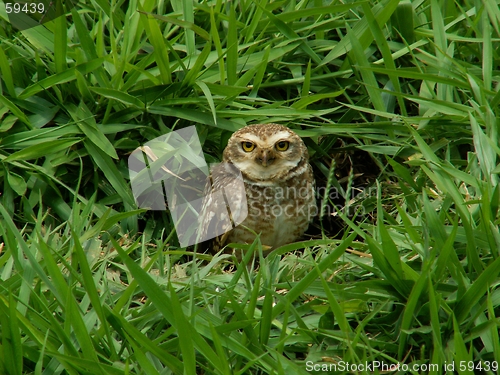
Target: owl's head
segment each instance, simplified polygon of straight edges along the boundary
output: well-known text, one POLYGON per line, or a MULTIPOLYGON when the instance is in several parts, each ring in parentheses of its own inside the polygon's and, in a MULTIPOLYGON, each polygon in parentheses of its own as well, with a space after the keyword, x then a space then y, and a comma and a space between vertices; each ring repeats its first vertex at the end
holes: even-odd
POLYGON ((295 133, 287 127, 277 124, 260 124, 256 125, 249 125, 239 130, 232 135, 224 152, 224 161, 229 162, 236 166, 248 179, 256 181, 272 181, 285 179, 290 175, 290 171, 302 164, 307 165, 308 157, 307 149, 301 138, 295 133))

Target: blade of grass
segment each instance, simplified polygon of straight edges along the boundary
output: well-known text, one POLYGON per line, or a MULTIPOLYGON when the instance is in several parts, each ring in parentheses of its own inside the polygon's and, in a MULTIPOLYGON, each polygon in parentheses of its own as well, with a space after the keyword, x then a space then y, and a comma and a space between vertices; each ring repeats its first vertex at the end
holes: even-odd
MULTIPOLYGON (((316 277, 316 273, 309 273, 302 279, 290 290, 285 298, 273 307, 272 315, 273 319, 284 311, 284 305, 293 301, 300 295, 301 295, 308 286, 314 281, 316 277)), ((355 237, 356 237, 356 233, 351 233, 348 237, 343 240, 339 246, 320 262, 317 266, 319 271, 323 272, 335 261, 340 257, 351 244, 355 237)))
MULTIPOLYGON (((179 324, 175 318, 176 314, 183 313, 173 311, 174 307, 171 298, 153 281, 149 275, 126 254, 121 248, 117 242, 112 239, 111 240, 114 246, 125 264, 153 303, 167 320, 171 324, 179 331, 179 324)), ((211 362, 215 367, 219 368, 221 364, 220 360, 216 354, 209 345, 195 329, 191 329, 191 339, 193 340, 195 348, 211 362)))

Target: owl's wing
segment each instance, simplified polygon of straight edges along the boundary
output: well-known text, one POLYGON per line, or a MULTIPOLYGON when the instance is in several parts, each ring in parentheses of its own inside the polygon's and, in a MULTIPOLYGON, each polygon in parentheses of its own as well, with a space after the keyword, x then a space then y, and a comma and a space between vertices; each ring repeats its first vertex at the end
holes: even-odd
POLYGON ((248 212, 244 182, 240 172, 231 163, 221 163, 212 167, 205 188, 204 198, 199 220, 199 225, 200 242, 214 239, 212 246, 213 251, 218 251, 224 244, 226 239, 233 227, 241 223, 246 217, 248 212))

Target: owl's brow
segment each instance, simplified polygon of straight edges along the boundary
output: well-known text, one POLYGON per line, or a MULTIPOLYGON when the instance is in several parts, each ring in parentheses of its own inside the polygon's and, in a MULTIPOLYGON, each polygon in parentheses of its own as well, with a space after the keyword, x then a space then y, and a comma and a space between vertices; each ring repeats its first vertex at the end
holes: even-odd
POLYGON ((239 136, 243 142, 250 141, 248 142, 256 143, 262 140, 258 137, 252 134, 244 134, 239 136))
POLYGON ((249 141, 253 142, 257 144, 261 144, 263 143, 269 146, 274 146, 277 142, 282 141, 287 141, 294 135, 287 131, 281 131, 275 134, 269 135, 267 139, 263 137, 256 136, 255 134, 242 134, 238 137, 243 141, 249 141))

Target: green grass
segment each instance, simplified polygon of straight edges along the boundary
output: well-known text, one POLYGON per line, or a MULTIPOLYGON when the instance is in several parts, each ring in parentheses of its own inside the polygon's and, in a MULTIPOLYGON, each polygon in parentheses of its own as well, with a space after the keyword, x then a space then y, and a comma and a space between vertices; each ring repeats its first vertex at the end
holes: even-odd
MULTIPOLYGON (((65 15, 41 26, 19 32, 10 27, 4 5, 0 2, 0 374, 288 374, 323 373, 308 366, 379 361, 386 364, 437 365, 437 369, 403 370, 398 373, 444 373, 475 374, 479 370, 500 362, 500 238, 499 225, 500 9, 498 0, 446 2, 436 0, 327 2, 323 1, 150 1, 109 2, 83 1, 65 15), (217 162, 231 133, 248 123, 277 122, 290 126, 305 139, 320 179, 350 195, 361 186, 356 170, 356 156, 363 154, 377 175, 364 194, 351 201, 359 215, 335 214, 344 229, 335 234, 323 231, 322 238, 286 245, 254 264, 249 255, 240 263, 224 255, 193 254, 191 249, 179 248, 168 213, 137 210, 129 183, 126 158, 138 146, 173 129, 195 124, 208 162, 217 162), (341 155, 354 167, 344 176, 334 162, 341 155)), ((262 247, 257 239, 250 249, 261 255, 262 247)), ((383 373, 381 368, 357 373, 383 373)))

